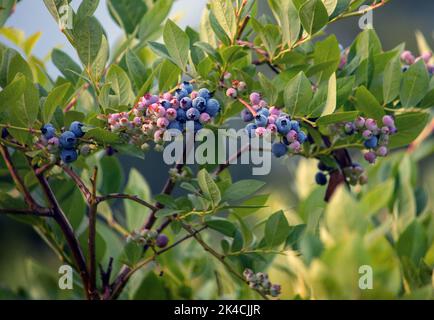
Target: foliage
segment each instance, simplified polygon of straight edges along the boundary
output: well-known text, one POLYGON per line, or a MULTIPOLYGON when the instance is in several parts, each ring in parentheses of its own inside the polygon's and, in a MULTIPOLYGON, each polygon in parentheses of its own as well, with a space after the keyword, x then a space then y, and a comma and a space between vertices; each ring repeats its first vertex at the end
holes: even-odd
MULTIPOLYGON (((78 60, 57 49, 52 50, 51 59, 62 75, 53 80, 47 73, 43 61, 31 54, 40 34, 26 38, 20 30, 2 27, 0 32, 16 49, 0 44, 0 126, 2 130, 0 170, 0 213, 31 225, 62 261, 74 267, 75 285, 72 291, 57 290, 57 273, 50 273, 30 259, 25 265, 31 288, 21 292, 0 288, 0 297, 116 299, 271 298, 269 291, 250 285, 242 274, 246 269, 270 273, 271 281, 282 286, 282 298, 301 299, 433 298, 434 236, 434 211, 428 191, 418 187, 418 164, 433 155, 432 141, 427 140, 434 101, 434 78, 427 67, 431 61, 419 60, 402 73, 404 44, 385 52, 373 28, 362 31, 347 50, 342 51, 334 35, 324 36, 325 26, 345 18, 359 15, 358 6, 366 2, 371 10, 387 3, 375 1, 268 0, 273 16, 258 16, 258 0, 212 0, 203 14, 199 32, 189 27, 184 30, 168 17, 173 1, 107 1, 110 14, 126 35, 119 46, 110 49, 107 33, 94 15, 98 2, 83 0, 73 16, 73 27, 60 29, 76 51, 78 60), (284 203, 274 204, 263 182, 252 179, 232 181, 229 163, 200 166, 199 170, 178 164, 168 172, 168 179, 161 193, 152 195, 144 176, 134 169, 125 174, 116 152, 143 158, 145 152, 121 133, 110 131, 107 122, 108 115, 133 109, 146 93, 174 92, 185 79, 200 88, 208 87, 223 108, 210 128, 228 127, 230 122, 245 106, 243 95, 234 100, 225 95, 226 90, 243 82, 250 92, 257 91, 272 105, 280 107, 298 121, 310 137, 303 148, 296 172, 295 208, 287 210, 284 203), (348 137, 333 139, 332 127, 353 120, 359 115, 380 121, 385 114, 394 116, 398 132, 391 137, 390 146, 400 149, 368 168, 369 183, 351 189, 344 183, 348 178, 345 169, 353 164, 348 149, 357 150, 364 146, 348 137), (90 148, 86 153, 81 148, 79 159, 70 166, 40 147, 41 127, 49 122, 60 132, 75 121, 85 124, 85 135, 77 140, 90 148), (314 158, 332 167, 328 187, 314 186, 307 177, 316 171, 314 158), (359 288, 359 267, 369 265, 374 270, 372 291, 359 288), (169 236, 168 246, 162 241, 161 234, 169 236), (99 263, 103 268, 102 277, 97 276, 99 263), (176 196, 171 194, 175 187, 182 191, 176 196)), ((60 7, 69 1, 44 0, 46 7, 57 22, 61 19, 60 7)), ((0 24, 4 23, 16 1, 1 1, 0 24)), ((426 41, 418 35, 423 50, 427 50, 426 41)))

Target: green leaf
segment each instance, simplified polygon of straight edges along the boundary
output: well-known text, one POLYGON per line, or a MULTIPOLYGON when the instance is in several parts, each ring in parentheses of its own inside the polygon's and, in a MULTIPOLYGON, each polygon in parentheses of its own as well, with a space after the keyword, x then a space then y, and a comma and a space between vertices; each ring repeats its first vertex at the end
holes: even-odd
POLYGON ((80 20, 85 17, 89 17, 92 16, 95 12, 99 4, 99 0, 83 0, 80 5, 77 11, 76 17, 79 21, 80 20))
POLYGON ((29 65, 19 53, 15 53, 9 62, 7 74, 7 79, 8 83, 12 82, 16 76, 19 73, 23 75, 28 79, 33 82, 33 75, 31 69, 29 65))
POLYGON ((330 77, 328 84, 328 89, 326 105, 325 106, 321 116, 324 116, 332 114, 335 110, 336 109, 337 97, 336 98, 337 92, 336 75, 334 72, 330 77))
POLYGON ((223 195, 222 199, 225 201, 236 201, 244 198, 255 193, 256 192, 265 185, 265 182, 257 180, 253 180, 249 179, 250 180, 242 180, 232 184, 227 188, 223 195))
POLYGON ((333 15, 332 14, 335 10, 337 6, 338 0, 322 0, 323 3, 326 9, 329 16, 333 15))
POLYGON ((274 105, 276 102, 278 98, 278 94, 277 90, 273 84, 264 74, 260 73, 258 73, 258 78, 261 85, 262 91, 263 96, 265 97, 270 105, 274 105))
POLYGON ((421 60, 414 64, 404 73, 401 87, 400 92, 401 103, 404 108, 414 107, 423 99, 429 88, 429 78, 426 66, 423 60, 421 60))
POLYGON ((189 55, 189 38, 187 34, 176 25, 173 21, 169 19, 166 23, 163 32, 163 38, 168 52, 170 56, 177 65, 183 70, 185 70, 188 61, 189 55))
POLYGON ((148 39, 159 30, 163 21, 165 20, 168 15, 173 4, 173 0, 157 0, 154 4, 146 13, 141 20, 138 34, 141 41, 147 40, 148 39))
POLYGON ((386 66, 384 71, 383 86, 383 95, 384 103, 388 103, 393 101, 397 97, 399 93, 401 84, 402 74, 401 66, 399 57, 397 56, 388 62, 386 66))
MULTIPOLYGON (((420 108, 426 108, 424 109, 430 108, 434 106, 434 89, 431 89, 426 95, 424 98, 418 106, 420 108)), ((433 78, 434 80, 434 77, 433 78)))
POLYGON ((2 28, 6 21, 9 17, 16 3, 16 0, 1 0, 0 3, 1 7, 0 14, 0 28, 1 26, 2 28))
POLYGON ((327 23, 329 18, 325 7, 321 0, 308 0, 301 6, 299 12, 301 23, 304 29, 311 35, 315 34, 323 28, 327 23))
MULTIPOLYGON (((125 200, 124 203, 126 214, 126 223, 128 230, 138 230, 144 223, 149 214, 150 209, 147 208, 133 201, 125 200)), ((124 193, 135 195, 141 199, 145 201, 151 201, 151 192, 149 187, 147 183, 140 173, 136 169, 132 169, 129 174, 128 182, 125 188, 124 193)))
POLYGON ((395 124, 398 130, 396 134, 391 136, 389 147, 392 148, 396 148, 404 146, 409 144, 415 140, 425 127, 429 119, 429 114, 422 112, 406 112, 408 113, 399 114, 395 116, 395 124))
POLYGON ((66 83, 64 84, 56 87, 50 92, 45 101, 42 112, 43 116, 44 123, 49 123, 55 111, 58 106, 62 107, 65 104, 67 96, 66 95, 70 87, 70 83, 66 83))
POLYGON ((101 45, 98 53, 90 68, 90 73, 95 81, 99 81, 106 69, 106 64, 108 60, 109 56, 109 44, 105 35, 103 35, 101 41, 101 45))
POLYGON ((19 100, 22 95, 24 91, 25 85, 25 81, 23 77, 20 77, 5 87, 0 93, 0 119, 6 119, 8 122, 8 114, 10 110, 10 106, 14 104, 19 100))
POLYGON ((120 161, 115 157, 101 157, 99 164, 101 168, 99 176, 98 190, 103 194, 118 193, 120 192, 124 182, 124 176, 120 161))
POLYGON ((132 34, 141 21, 142 17, 146 14, 147 10, 147 6, 144 0, 108 0, 107 5, 110 13, 118 25, 120 26, 125 30, 127 34, 132 34))
POLYGON ((146 79, 146 73, 147 75, 146 69, 142 62, 139 58, 133 51, 129 50, 128 50, 126 54, 126 62, 128 69, 129 73, 131 76, 135 84, 136 88, 141 88, 144 83, 145 83, 146 79))
POLYGON ((356 108, 362 112, 366 117, 374 118, 379 122, 385 114, 384 109, 373 95, 369 91, 366 87, 362 86, 357 89, 355 96, 356 100, 356 108))
POLYGON ((213 208, 217 207, 221 200, 221 196, 220 191, 218 187, 209 173, 204 169, 203 169, 198 172, 198 173, 197 177, 199 186, 203 193, 205 197, 211 201, 211 204, 213 208))
POLYGON ((266 205, 269 195, 267 194, 261 194, 263 195, 259 195, 251 197, 250 197, 239 205, 234 211, 234 215, 235 214, 243 218, 256 212, 260 209, 264 207, 268 207, 266 205))
POLYGON ((223 60, 221 56, 210 44, 205 42, 200 41, 193 44, 203 50, 206 53, 217 62, 221 64, 223 64, 223 60))
POLYGON ((287 44, 290 48, 296 43, 299 37, 301 27, 300 20, 297 10, 293 4, 292 0, 269 0, 268 2, 273 14, 280 26, 282 34, 282 40, 283 44, 287 44))
POLYGON ((134 268, 135 264, 139 262, 143 254, 143 246, 136 242, 132 241, 131 241, 126 244, 122 253, 120 257, 120 262, 129 266, 134 268))
POLYGON ((80 66, 71 58, 64 52, 58 49, 53 49, 51 56, 53 64, 55 65, 66 79, 70 81, 74 84, 78 82, 79 76, 82 72, 80 66))
POLYGON ((170 56, 168 51, 165 45, 157 42, 151 41, 149 41, 148 44, 151 50, 160 57, 173 61, 172 57, 170 56))
POLYGON ((420 261, 424 256, 428 249, 427 240, 427 236, 425 231, 422 225, 415 219, 404 231, 400 236, 397 243, 397 251, 400 257, 405 257, 409 258, 418 266, 420 261))
POLYGON ((226 34, 230 39, 234 39, 237 31, 237 22, 234 7, 231 0, 215 0, 210 2, 211 8, 212 13, 220 26, 226 34))
POLYGON ((116 65, 111 65, 107 73, 106 79, 106 83, 110 83, 112 89, 115 94, 111 96, 115 101, 113 106, 128 105, 134 102, 135 96, 128 76, 124 70, 120 67, 116 65))
POLYGON ((164 208, 157 211, 156 216, 157 218, 173 216, 173 215, 178 214, 183 212, 183 210, 178 210, 171 208, 164 208))
POLYGON ((395 185, 392 179, 386 181, 375 186, 366 193, 363 197, 361 201, 365 208, 364 212, 366 216, 376 213, 380 210, 387 207, 390 200, 393 194, 395 185))
POLYGON ((104 145, 109 144, 114 144, 120 142, 118 135, 109 131, 105 130, 101 128, 95 128, 88 130, 83 138, 87 139, 91 138, 104 145))
POLYGON ((96 18, 92 16, 93 17, 85 17, 79 24, 74 27, 74 41, 77 52, 82 63, 90 70, 91 65, 95 60, 100 50, 103 34, 103 30, 100 24, 96 18))
POLYGON ((278 211, 270 216, 266 221, 265 230, 265 241, 269 247, 275 247, 281 244, 285 241, 288 236, 290 229, 288 222, 283 211, 278 211))
POLYGON ((304 116, 307 110, 308 106, 313 94, 310 81, 302 71, 299 74, 290 80, 286 87, 284 91, 284 95, 285 107, 291 116, 304 116))
POLYGON ((164 60, 161 66, 159 76, 159 88, 160 92, 167 91, 175 87, 179 82, 179 81, 181 74, 181 69, 170 61, 168 60, 164 60))
POLYGON ((377 54, 381 53, 382 48, 381 43, 376 33, 373 29, 366 29, 358 35, 355 41, 355 48, 357 55, 360 59, 362 61, 369 58, 369 56, 373 56, 377 54))
POLYGON ((206 219, 206 223, 210 229, 216 230, 217 231, 229 237, 234 237, 237 231, 237 229, 235 225, 231 222, 225 219, 213 217, 209 217, 211 218, 206 219))
POLYGON ((335 35, 332 35, 322 41, 320 41, 315 44, 314 55, 314 64, 317 65, 325 64, 328 66, 322 70, 317 76, 318 78, 318 82, 329 79, 332 74, 336 71, 339 65, 340 61, 341 55, 338 42, 335 35))

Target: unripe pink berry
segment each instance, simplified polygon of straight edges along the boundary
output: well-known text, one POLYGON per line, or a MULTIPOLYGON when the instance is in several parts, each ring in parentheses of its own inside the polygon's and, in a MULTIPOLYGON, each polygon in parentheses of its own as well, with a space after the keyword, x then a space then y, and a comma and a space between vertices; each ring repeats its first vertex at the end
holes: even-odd
POLYGON ((59 139, 56 137, 54 137, 48 140, 48 144, 51 145, 58 146, 59 144, 59 139))
POLYGON ((163 140, 164 132, 166 132, 162 129, 158 129, 154 134, 154 140, 155 142, 159 142, 163 140))
POLYGON ((250 102, 254 105, 258 105, 260 102, 261 98, 260 94, 256 92, 252 92, 250 95, 250 102))
POLYGON ((159 117, 164 117, 166 113, 166 112, 165 108, 159 105, 157 105, 154 109, 155 114, 159 117))
POLYGON ((260 108, 264 108, 268 107, 268 105, 266 101, 264 100, 260 100, 258 104, 260 108))
POLYGON ((372 131, 368 130, 364 130, 362 134, 363 138, 366 139, 370 139, 373 135, 372 131))
POLYGON ((290 130, 286 136, 287 140, 291 143, 296 141, 297 140, 297 136, 298 136, 296 131, 294 130, 290 130))
POLYGON ((268 123, 271 124, 275 124, 275 123, 277 119, 277 117, 273 115, 270 115, 268 118, 268 123))
POLYGON ((170 102, 172 106, 172 108, 177 109, 179 108, 179 102, 178 100, 174 98, 175 99, 170 100, 170 102))
POLYGON ((411 65, 415 63, 415 58, 413 54, 411 52, 407 50, 408 51, 404 51, 401 55, 401 60, 405 63, 409 65, 411 65))
POLYGON ((273 106, 269 108, 269 110, 270 114, 278 117, 278 115, 279 117, 281 113, 280 109, 276 108, 278 107, 273 106))
POLYGON ((301 151, 301 146, 300 142, 296 141, 292 142, 289 146, 289 147, 292 151, 297 153, 301 151))
POLYGON ((257 129, 256 127, 255 134, 260 137, 264 136, 267 132, 267 129, 264 127, 258 127, 257 129))
POLYGON ((233 98, 234 100, 237 96, 237 90, 234 88, 228 88, 226 92, 226 94, 227 96, 233 98))
POLYGON ((386 116, 383 116, 382 120, 384 125, 390 128, 391 127, 395 126, 394 120, 392 116, 388 115, 384 115, 386 116))
POLYGON ((277 126, 273 123, 268 122, 270 123, 267 126, 267 130, 271 132, 272 133, 276 133, 277 131, 277 126))
POLYGON ((169 121, 172 121, 176 119, 177 113, 176 109, 172 108, 168 108, 166 111, 166 116, 169 121))
POLYGON ((210 122, 211 120, 211 118, 209 114, 205 112, 201 114, 199 118, 199 122, 202 124, 206 124, 210 122))
POLYGON ((136 126, 140 126, 142 123, 142 121, 140 117, 135 117, 133 120, 134 125, 136 126))
POLYGON ((171 93, 169 92, 165 92, 167 93, 164 93, 162 97, 163 99, 168 101, 172 100, 173 97, 171 93))
POLYGON ((120 125, 125 127, 126 126, 129 124, 129 120, 126 118, 121 118, 120 121, 120 125))
POLYGON ((429 63, 431 58, 432 58, 433 55, 432 52, 428 51, 429 52, 424 52, 421 56, 421 57, 425 62, 427 64, 429 63))
POLYGON ((359 116, 359 118, 358 116, 354 123, 357 128, 360 129, 364 127, 366 119, 365 121, 365 118, 359 116))
POLYGON ((339 65, 339 69, 343 69, 346 66, 347 62, 348 59, 346 55, 342 55, 340 61, 339 65))
POLYGON ((381 146, 377 149, 376 154, 381 157, 385 157, 388 153, 388 150, 386 146, 381 146))
POLYGON ((370 163, 372 164, 375 163, 376 159, 376 154, 374 152, 370 151, 364 154, 364 156, 365 160, 370 163))
POLYGON ((244 81, 240 81, 238 84, 237 88, 239 91, 243 91, 246 90, 247 86, 245 82, 244 81))
POLYGON ((196 91, 192 91, 190 95, 191 99, 193 100, 198 97, 198 92, 196 91))
POLYGON ((367 120, 366 118, 365 126, 368 130, 375 131, 378 127, 376 121, 373 119, 368 118, 367 120))
POLYGON ((169 122, 169 120, 168 119, 164 117, 161 117, 157 119, 157 126, 160 128, 166 128, 168 126, 169 122))

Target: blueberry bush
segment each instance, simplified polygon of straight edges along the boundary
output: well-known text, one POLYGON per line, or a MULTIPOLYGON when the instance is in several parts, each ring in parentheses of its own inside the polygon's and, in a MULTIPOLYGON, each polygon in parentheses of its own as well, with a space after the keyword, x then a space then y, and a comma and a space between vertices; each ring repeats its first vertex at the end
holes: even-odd
MULTIPOLYGON (((209 0, 197 31, 189 26, 183 30, 168 17, 173 0, 131 1, 106 0, 110 14, 125 34, 122 42, 111 48, 104 27, 93 15, 100 1, 82 0, 76 11, 70 9, 68 0, 43 0, 46 7, 77 54, 74 58, 55 47, 50 58, 61 74, 54 79, 46 70, 45 62, 31 54, 39 34, 27 38, 17 29, 1 27, 0 34, 15 46, 0 45, 0 213, 32 227, 63 264, 73 267, 74 289, 60 290, 57 283, 59 275, 32 261, 26 289, 1 288, 1 297, 99 299, 214 299, 218 298, 295 299, 433 298, 434 268, 434 209, 432 201, 433 183, 421 187, 418 164, 433 155, 433 141, 429 139, 433 129, 432 110, 434 103, 434 62, 428 40, 418 33, 420 55, 406 50, 404 43, 386 52, 372 27, 361 31, 349 48, 343 48, 334 34, 327 33, 327 25, 349 17, 361 16, 387 4, 388 0, 264 0, 272 15, 259 15, 256 0, 209 0), (164 134, 175 128, 182 134, 190 123, 195 132, 205 129, 231 128, 237 120, 244 123, 248 136, 270 139, 272 155, 287 164, 291 186, 278 192, 255 178, 232 182, 230 162, 189 166, 180 161, 167 170, 166 182, 160 193, 152 194, 144 177, 135 168, 124 173, 120 156, 138 157, 152 171, 147 155, 165 149, 164 134), (361 270, 366 267, 372 268, 372 287, 367 289, 360 285, 361 270), (296 206, 288 208, 274 200, 277 193, 292 199, 296 206)), ((3 0, 0 16, 2 26, 13 10, 16 0, 3 0)), ((239 158, 248 148, 233 155, 239 158)))

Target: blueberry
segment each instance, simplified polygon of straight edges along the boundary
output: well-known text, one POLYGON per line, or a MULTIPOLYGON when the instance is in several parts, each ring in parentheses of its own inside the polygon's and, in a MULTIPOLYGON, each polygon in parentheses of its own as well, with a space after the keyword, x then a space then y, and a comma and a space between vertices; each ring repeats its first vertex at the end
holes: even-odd
POLYGON ((283 143, 274 143, 272 146, 272 153, 278 158, 282 157, 283 156, 287 153, 288 147, 283 143))
POLYGON ((219 111, 220 111, 220 106, 219 102, 215 99, 212 98, 207 101, 207 102, 205 111, 212 117, 216 116, 219 111))
POLYGON ((267 116, 258 113, 255 117, 255 122, 258 127, 265 127, 267 125, 268 121, 268 120, 267 116))
POLYGON ((255 105, 259 104, 260 100, 261 100, 261 98, 260 94, 256 92, 252 92, 249 97, 250 98, 250 102, 254 105, 255 105))
POLYGON ((54 137, 55 135, 55 129, 53 125, 51 124, 45 124, 41 129, 41 131, 43 135, 46 139, 50 139, 54 137))
POLYGON ((375 163, 376 158, 376 154, 373 152, 368 152, 364 154, 364 156, 365 160, 372 164, 375 163))
POLYGON ((181 88, 187 91, 190 95, 193 90, 193 86, 190 82, 186 81, 185 81, 181 84, 181 88))
POLYGON ((276 125, 279 133, 283 135, 286 135, 291 129, 290 120, 285 116, 280 116, 276 121, 276 125))
POLYGON ((201 112, 205 111, 207 105, 207 101, 202 97, 198 97, 194 99, 192 103, 192 106, 201 112))
POLYGON ((303 131, 299 131, 298 134, 298 140, 300 144, 302 144, 307 140, 307 136, 306 135, 303 131))
POLYGON ((257 125, 253 123, 249 123, 245 128, 247 134, 250 138, 254 136, 255 134, 255 130, 257 129, 257 125))
POLYGON ((177 108, 177 113, 176 120, 181 122, 182 123, 186 122, 187 120, 186 113, 183 109, 179 108, 178 110, 177 108))
POLYGON ((9 135, 8 130, 6 128, 2 128, 1 134, 1 138, 4 139, 9 135))
POLYGON ((184 89, 180 88, 181 89, 176 89, 175 92, 175 96, 178 101, 179 101, 183 98, 187 96, 188 96, 188 92, 184 89))
POLYGON ((198 109, 191 107, 193 108, 188 109, 186 113, 186 116, 188 120, 192 120, 195 121, 199 120, 200 114, 200 113, 198 109))
POLYGON ((171 121, 167 127, 167 129, 175 129, 181 131, 183 130, 183 128, 182 124, 178 121, 174 120, 176 121, 171 121))
POLYGON ((394 127, 395 125, 393 117, 389 115, 384 115, 386 116, 383 116, 382 120, 384 125, 390 128, 390 127, 394 127))
POLYGON ((368 149, 372 149, 377 147, 378 142, 378 138, 375 136, 372 137, 364 142, 365 147, 368 149))
POLYGON ((78 121, 75 121, 71 123, 69 130, 74 133, 74 135, 78 138, 84 136, 84 132, 82 131, 83 125, 82 123, 78 121))
POLYGON ((70 131, 65 131, 65 132, 61 134, 59 140, 61 148, 66 149, 73 149, 75 146, 77 139, 76 141, 76 137, 74 133, 70 131))
POLYGON ((333 168, 326 165, 326 164, 321 161, 320 161, 317 166, 319 170, 324 171, 329 171, 333 168))
POLYGON ((237 98, 237 90, 234 88, 228 88, 226 92, 226 96, 227 96, 234 99, 237 98))
POLYGON ((196 132, 202 129, 203 127, 203 126, 199 121, 195 121, 194 124, 194 131, 196 132))
POLYGON ((182 109, 187 110, 192 107, 192 102, 191 98, 187 97, 183 97, 180 101, 180 105, 182 109))
POLYGON ((167 236, 163 234, 159 234, 156 239, 156 243, 155 241, 157 247, 162 248, 166 247, 169 241, 168 237, 167 236))
POLYGON ((253 120, 254 119, 253 115, 249 110, 245 109, 244 108, 241 112, 241 117, 244 122, 249 122, 253 120))
POLYGON ((60 156, 63 162, 67 163, 71 163, 75 161, 77 159, 78 155, 75 149, 64 149, 62 150, 61 151, 60 156))
POLYGON ((205 88, 201 88, 198 92, 198 96, 203 98, 207 100, 211 98, 211 94, 209 90, 205 88))
POLYGON ((258 113, 263 115, 267 117, 271 114, 270 113, 268 109, 266 108, 261 108, 258 112, 258 113))
POLYGON ((295 120, 291 120, 290 123, 291 129, 296 131, 298 133, 300 130, 300 126, 299 122, 295 120))
POLYGON ((388 153, 388 150, 386 146, 381 146, 377 149, 376 154, 381 157, 385 157, 388 153))
POLYGON ((318 185, 322 185, 322 186, 327 184, 327 178, 325 174, 321 172, 318 172, 315 176, 315 180, 318 185))
POLYGON ((159 103, 164 107, 167 111, 167 109, 172 107, 172 103, 171 105, 170 101, 166 100, 163 100, 159 103))

